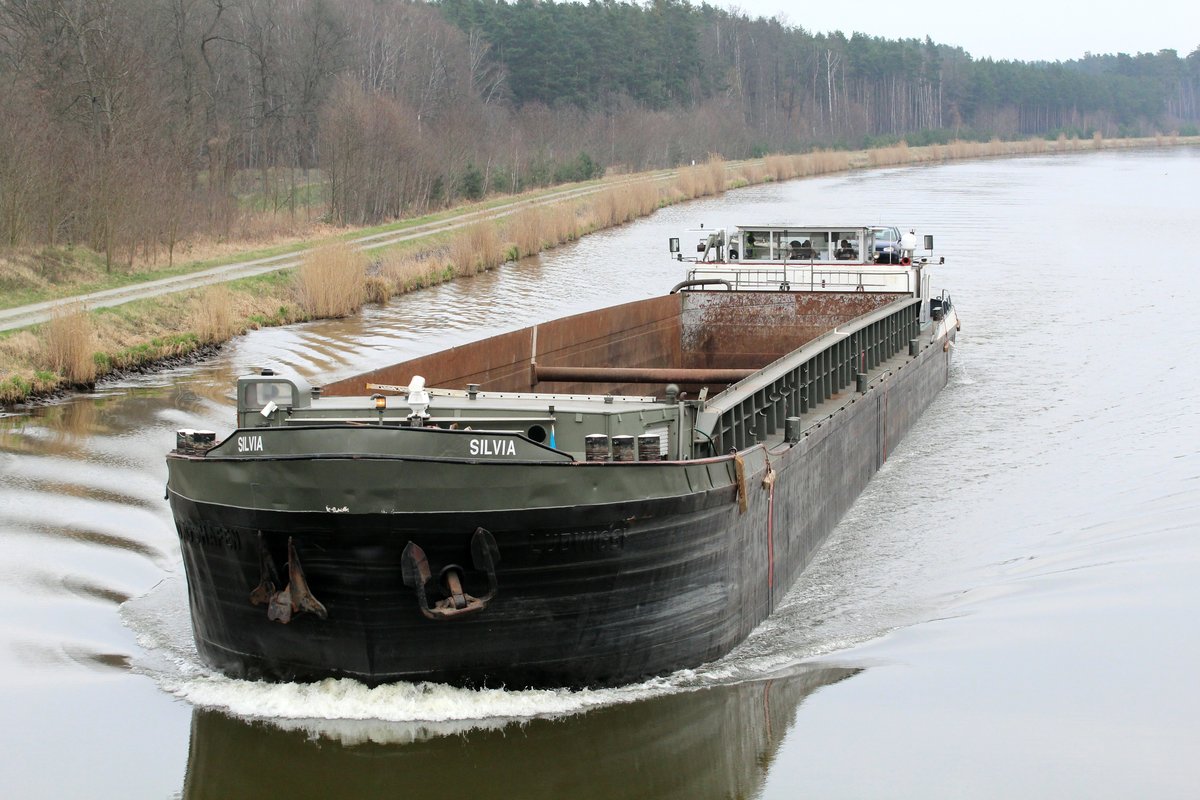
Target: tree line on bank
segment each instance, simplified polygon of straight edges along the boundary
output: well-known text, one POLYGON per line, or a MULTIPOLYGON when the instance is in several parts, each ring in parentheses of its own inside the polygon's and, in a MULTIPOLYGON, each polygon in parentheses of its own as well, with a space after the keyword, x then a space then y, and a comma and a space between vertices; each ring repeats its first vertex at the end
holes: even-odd
POLYGON ((718 154, 730 159, 824 147, 860 147, 906 139, 911 145, 967 138, 1195 132, 1200 115, 1200 48, 1183 58, 1176 53, 1100 55, 1060 64, 976 60, 960 48, 926 41, 810 33, 799 26, 678 0, 569 2, 473 0, 0 0, 0 241, 10 246, 84 244, 115 262, 172 257, 178 243, 193 237, 245 237, 251 219, 369 224, 500 191, 592 178, 610 168, 634 170, 674 166, 718 154))

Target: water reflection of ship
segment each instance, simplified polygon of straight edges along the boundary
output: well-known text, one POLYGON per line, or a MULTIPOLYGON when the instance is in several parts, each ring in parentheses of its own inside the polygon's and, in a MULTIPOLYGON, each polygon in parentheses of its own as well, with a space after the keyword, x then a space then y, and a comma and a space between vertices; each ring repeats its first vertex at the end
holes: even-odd
POLYGON ((194 713, 187 773, 183 795, 187 799, 242 797, 398 797, 445 793, 451 797, 520 796, 529 798, 639 798, 749 797, 758 793, 785 732, 792 726, 799 703, 816 690, 844 679, 859 671, 846 668, 813 668, 773 680, 678 693, 629 704, 612 705, 580 716, 537 720, 463 734, 421 739, 421 729, 396 723, 387 737, 383 722, 373 724, 371 737, 377 740, 353 746, 330 740, 315 730, 283 730, 264 722, 246 722, 198 708, 194 713), (382 729, 386 738, 407 744, 380 744, 378 738, 382 729))

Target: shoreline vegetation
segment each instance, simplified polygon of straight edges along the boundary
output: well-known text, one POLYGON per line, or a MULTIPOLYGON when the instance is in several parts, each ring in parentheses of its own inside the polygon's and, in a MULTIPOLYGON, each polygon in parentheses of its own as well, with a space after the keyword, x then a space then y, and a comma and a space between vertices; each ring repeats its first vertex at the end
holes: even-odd
MULTIPOLYGON (((518 196, 500 195, 435 216, 452 221, 456 214, 487 207, 498 200, 525 200, 515 209, 480 218, 448 232, 435 233, 366 252, 346 240, 373 231, 401 232, 429 219, 401 220, 391 225, 335 233, 314 223, 270 252, 305 251, 300 266, 91 310, 74 297, 63 297, 46 323, 0 333, 0 407, 11 407, 90 387, 107 376, 179 363, 180 358, 197 357, 252 329, 355 314, 366 304, 386 304, 393 297, 455 279, 469 277, 647 215, 666 206, 751 185, 868 169, 993 157, 1200 144, 1200 137, 1163 136, 1107 140, 1098 134, 1091 139, 959 141, 911 148, 904 143, 870 150, 825 150, 729 162, 717 157, 672 171, 624 175, 587 183, 595 190, 566 201, 538 205, 537 199, 563 187, 518 196)), ((10 273, 4 307, 45 300, 70 287, 76 296, 99 289, 195 271, 247 257, 226 245, 224 259, 211 258, 133 277, 90 272, 78 266, 89 262, 103 266, 103 257, 82 248, 0 253, 0 267, 10 273), (42 262, 22 283, 21 263, 42 262)))

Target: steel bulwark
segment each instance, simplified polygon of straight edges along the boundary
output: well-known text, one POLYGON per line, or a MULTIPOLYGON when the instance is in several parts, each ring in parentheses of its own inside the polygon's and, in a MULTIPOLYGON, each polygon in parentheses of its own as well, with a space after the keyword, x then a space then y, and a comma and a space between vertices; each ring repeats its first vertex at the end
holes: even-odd
POLYGON ((872 369, 902 350, 919 330, 920 299, 905 297, 840 326, 797 351, 763 368, 750 377, 709 400, 697 416, 695 430, 700 437, 700 454, 714 455, 743 449, 765 441, 783 427, 783 419, 807 412, 816 405, 831 398, 853 382, 856 374, 872 369))

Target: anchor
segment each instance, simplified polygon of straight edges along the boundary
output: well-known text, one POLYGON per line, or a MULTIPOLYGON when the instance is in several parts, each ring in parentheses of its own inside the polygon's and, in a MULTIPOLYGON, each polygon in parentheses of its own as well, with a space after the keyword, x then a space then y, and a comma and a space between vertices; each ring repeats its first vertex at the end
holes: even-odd
POLYGON ((279 582, 278 571, 265 545, 263 534, 259 531, 257 537, 257 541, 260 565, 260 582, 250 594, 250 602, 254 605, 261 605, 269 603, 276 590, 276 586, 279 582))
POLYGON ((261 577, 259 585, 251 592, 250 602, 255 605, 268 604, 267 619, 285 624, 290 622, 294 613, 309 612, 325 620, 328 615, 326 608, 311 592, 292 538, 288 538, 288 570, 289 584, 281 591, 275 591, 275 586, 278 581, 277 571, 259 532, 260 569, 261 577))
POLYGON ((422 614, 428 619, 442 621, 478 611, 483 610, 496 595, 498 588, 495 565, 499 560, 499 550, 492 533, 479 526, 471 539, 472 562, 475 569, 486 573, 488 578, 488 593, 478 598, 464 592, 462 584, 463 567, 455 564, 446 565, 439 573, 439 582, 445 598, 430 605, 427 587, 431 582, 432 572, 424 550, 411 540, 407 543, 401 556, 402 578, 404 585, 415 590, 422 614))

